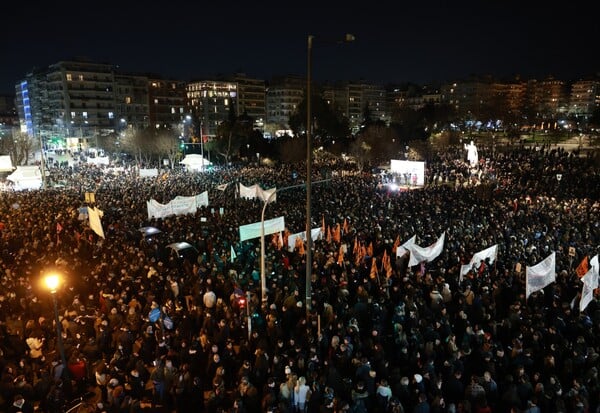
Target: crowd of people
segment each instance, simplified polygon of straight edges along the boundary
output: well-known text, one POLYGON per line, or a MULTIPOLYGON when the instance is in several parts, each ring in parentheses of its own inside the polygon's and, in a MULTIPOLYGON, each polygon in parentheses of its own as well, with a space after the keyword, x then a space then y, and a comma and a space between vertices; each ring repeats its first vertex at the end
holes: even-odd
MULTIPOLYGON (((597 154, 569 152, 553 147, 515 147, 504 151, 480 149, 476 166, 465 162, 463 147, 445 151, 427 159, 425 187, 397 192, 379 184, 378 176, 337 160, 313 167, 316 181, 324 169, 332 179, 313 186, 312 213, 313 227, 324 227, 324 237, 314 240, 311 263, 306 263, 305 244, 283 249, 277 233, 265 243, 266 291, 261 291, 261 251, 258 239, 239 242, 239 226, 260 221, 263 201, 237 197, 237 185, 283 188, 304 183, 306 167, 299 165, 229 167, 196 174, 162 169, 157 177, 139 178, 133 165, 116 174, 95 166, 61 164, 49 176, 67 183, 64 187, 0 194, 0 412, 62 412, 66 401, 79 400, 78 412, 136 413, 141 412, 373 412, 380 413, 599 412, 600 309, 596 296, 582 312, 578 306, 582 283, 574 270, 582 259, 598 254, 600 234, 600 184, 597 154), (177 196, 190 196, 209 192, 209 205, 192 214, 149 218, 146 204, 151 198, 165 204, 177 196), (396 256, 396 245, 416 235, 419 245, 431 245, 444 232, 444 250, 435 260, 409 267, 407 255, 396 256), (556 281, 526 298, 525 268, 536 264, 556 251, 556 281), (85 192, 94 192, 94 206, 101 210, 104 239, 91 229, 85 211, 85 192), (475 265, 463 278, 459 270, 477 251, 498 244, 498 258, 475 265), (198 259, 185 259, 166 252, 164 245, 183 240, 197 247, 198 259), (54 296, 42 284, 43 275, 54 271, 62 275, 63 283, 54 296), (151 239, 140 234, 140 227, 156 226, 162 233, 151 239), (306 292, 306 264, 311 267, 310 291, 306 292), (55 324, 54 298, 60 325, 55 324), (333 228, 343 229, 330 237, 333 228)), ((299 188, 277 192, 277 199, 266 207, 267 218, 284 216, 287 234, 305 230, 305 189, 299 188)))

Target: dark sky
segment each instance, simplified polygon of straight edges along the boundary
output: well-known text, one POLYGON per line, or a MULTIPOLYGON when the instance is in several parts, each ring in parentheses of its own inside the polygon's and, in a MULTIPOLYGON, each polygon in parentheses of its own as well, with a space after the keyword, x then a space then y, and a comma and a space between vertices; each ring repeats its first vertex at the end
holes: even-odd
POLYGON ((521 2, 481 0, 477 2, 451 1, 325 1, 234 2, 202 0, 153 2, 108 1, 100 2, 47 1, 37 4, 21 0, 3 4, 3 16, 0 22, 0 48, 2 67, 0 71, 0 92, 13 93, 15 84, 34 68, 77 57, 119 65, 125 71, 157 73, 164 76, 187 80, 239 72, 267 80, 274 75, 296 74, 306 76, 307 35, 314 35, 312 74, 315 80, 365 80, 383 83, 415 82, 419 84, 465 78, 472 74, 489 74, 503 77, 518 74, 525 78, 552 75, 565 81, 600 72, 600 28, 590 2, 576 1, 561 2, 558 7, 546 2, 541 9, 521 2), (335 44, 346 32, 355 35, 356 41, 350 44, 335 44))

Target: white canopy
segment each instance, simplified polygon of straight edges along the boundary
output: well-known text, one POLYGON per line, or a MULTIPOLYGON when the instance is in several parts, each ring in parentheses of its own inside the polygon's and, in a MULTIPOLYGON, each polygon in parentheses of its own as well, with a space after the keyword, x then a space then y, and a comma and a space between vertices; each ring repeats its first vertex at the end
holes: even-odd
POLYGON ((212 162, 202 157, 202 155, 196 154, 189 154, 179 163, 186 166, 190 170, 202 170, 206 167, 212 165, 212 162))
POLYGON ((17 166, 17 169, 11 174, 6 179, 12 182, 16 190, 39 189, 41 188, 43 183, 42 178, 41 171, 39 166, 17 166))

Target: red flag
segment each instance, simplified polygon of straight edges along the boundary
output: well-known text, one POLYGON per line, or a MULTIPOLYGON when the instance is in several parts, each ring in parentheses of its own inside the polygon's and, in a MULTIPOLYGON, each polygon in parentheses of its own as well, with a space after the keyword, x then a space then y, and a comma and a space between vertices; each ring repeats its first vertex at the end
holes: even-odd
POLYGON ((343 226, 342 231, 343 229, 344 234, 348 233, 349 228, 348 223, 346 218, 344 218, 343 226))
POLYGON ((326 234, 326 228, 324 216, 323 214, 322 218, 322 222, 321 231, 324 237, 326 234))
POLYGON ((385 250, 383 260, 382 258, 383 269, 385 269, 386 277, 389 278, 393 275, 393 270, 391 266, 391 259, 390 255, 387 254, 387 250, 385 250))
POLYGON ((400 245, 400 238, 398 234, 392 248, 392 253, 396 253, 397 249, 400 245))
POLYGON ((344 246, 340 245, 337 261, 338 265, 342 266, 344 263, 344 256, 343 247, 344 246))
POLYGON ((370 278, 372 279, 376 279, 378 276, 378 272, 376 262, 376 258, 374 257, 373 256, 372 263, 370 274, 370 278))
POLYGON ((332 239, 331 227, 327 227, 326 239, 327 243, 330 243, 332 239))
POLYGON ((304 255, 305 253, 304 243, 302 239, 300 237, 296 237, 295 244, 295 248, 297 248, 300 255, 304 255))
POLYGON ((334 231, 332 235, 333 235, 333 241, 338 243, 341 242, 341 230, 339 222, 336 226, 334 231))
POLYGON ((367 250, 366 254, 370 257, 373 257, 374 252, 373 248, 373 244, 371 241, 370 243, 367 250))
POLYGON ((57 245, 61 243, 59 234, 63 229, 62 225, 61 224, 57 222, 56 226, 57 232, 57 242, 56 240, 57 245))
POLYGON ((288 240, 290 232, 287 228, 284 230, 283 237, 283 245, 286 246, 286 249, 289 248, 288 245, 288 240))
POLYGON ((586 255, 576 269, 576 272, 579 278, 582 278, 589 270, 589 263, 588 258, 586 255))

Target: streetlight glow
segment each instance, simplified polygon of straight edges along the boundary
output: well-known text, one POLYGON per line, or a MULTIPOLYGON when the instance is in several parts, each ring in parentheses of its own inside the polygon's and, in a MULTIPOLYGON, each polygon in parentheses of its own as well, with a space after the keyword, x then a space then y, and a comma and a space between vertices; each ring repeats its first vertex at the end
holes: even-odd
POLYGON ((53 303, 57 340, 56 342, 61 359, 62 365, 62 370, 61 377, 66 384, 67 388, 70 392, 70 381, 62 334, 62 326, 59 317, 57 298, 56 292, 62 281, 62 277, 54 272, 44 277, 44 282, 51 294, 53 303))
POLYGON ((51 275, 47 275, 44 279, 45 284, 49 291, 53 294, 55 294, 61 281, 59 276, 55 274, 49 274, 51 275))

